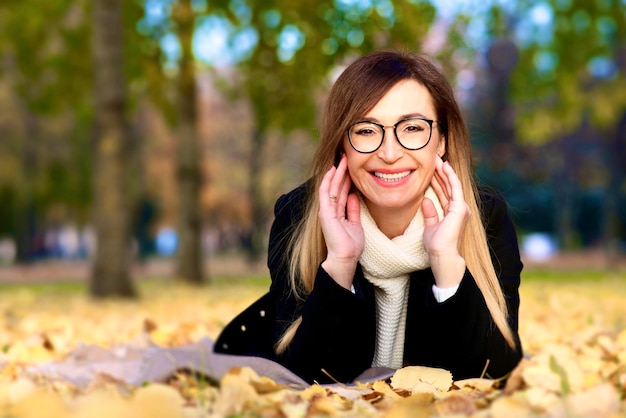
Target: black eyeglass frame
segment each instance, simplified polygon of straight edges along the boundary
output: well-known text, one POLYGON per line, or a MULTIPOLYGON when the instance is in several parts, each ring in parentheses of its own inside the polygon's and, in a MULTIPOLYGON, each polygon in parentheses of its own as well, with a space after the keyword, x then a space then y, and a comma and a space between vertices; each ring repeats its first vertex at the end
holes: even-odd
POLYGON ((382 145, 385 138, 386 128, 393 128, 395 139, 405 149, 413 151, 419 150, 427 146, 432 138, 433 126, 436 120, 418 117, 413 117, 409 118, 403 119, 393 125, 387 126, 368 120, 364 120, 356 122, 349 126, 347 130, 347 133, 350 145, 356 151, 363 154, 369 154, 378 150, 382 145), (430 128, 428 140, 422 146, 415 148, 405 146, 400 140, 396 131, 399 124, 412 120, 421 120, 427 122, 430 128), (362 151, 356 148, 352 142, 350 134, 351 128, 360 123, 370 123, 381 128, 382 132, 382 137, 377 147, 371 151, 362 151))

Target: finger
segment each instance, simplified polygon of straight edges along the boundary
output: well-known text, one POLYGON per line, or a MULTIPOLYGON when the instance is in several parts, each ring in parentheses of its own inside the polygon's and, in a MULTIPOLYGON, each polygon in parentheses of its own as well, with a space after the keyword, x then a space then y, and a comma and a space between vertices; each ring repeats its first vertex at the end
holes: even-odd
POLYGON ((434 204, 430 198, 425 197, 422 201, 422 205, 421 205, 424 218, 424 222, 425 226, 433 226, 439 224, 439 218, 434 204))
POLYGON ((340 218, 344 218, 346 215, 345 210, 346 212, 346 206, 348 199, 349 192, 352 184, 350 176, 346 172, 346 174, 343 178, 338 194, 337 203, 336 208, 337 206, 337 216, 340 218))
POLYGON ((454 170, 447 161, 444 165, 444 170, 445 170, 452 189, 451 200, 451 204, 458 208, 457 210, 465 216, 471 215, 471 211, 466 201, 465 201, 462 184, 459 179, 454 170))
POLYGON ((327 207, 330 203, 330 199, 331 191, 330 193, 331 182, 336 172, 336 167, 332 166, 326 173, 323 177, 318 191, 319 202, 321 207, 327 207))
POLYGON ((450 192, 451 200, 455 200, 460 201, 464 200, 463 189, 460 180, 456 174, 454 170, 447 161, 444 165, 443 169, 446 174, 446 177, 450 186, 450 192))
POLYGON ((446 208, 449 202, 449 199, 441 184, 441 181, 437 175, 434 175, 431 181, 431 185, 437 196, 442 207, 446 208))
POLYGON ((350 223, 355 224, 360 224, 360 204, 359 199, 356 193, 350 193, 347 198, 347 209, 346 211, 347 215, 347 219, 350 223))
MULTIPOLYGON (((341 195, 342 189, 346 175, 347 167, 347 158, 344 153, 341 158, 336 170, 335 174, 332 178, 330 183, 329 192, 329 198, 332 203, 339 203, 339 199, 341 195)), ((345 199, 342 204, 345 205, 345 199)))
POLYGON ((449 165, 449 163, 445 163, 439 158, 437 160, 435 175, 439 177, 438 178, 441 184, 443 189, 447 195, 448 199, 451 199, 452 189, 448 176, 448 172, 445 170, 446 164, 449 165))

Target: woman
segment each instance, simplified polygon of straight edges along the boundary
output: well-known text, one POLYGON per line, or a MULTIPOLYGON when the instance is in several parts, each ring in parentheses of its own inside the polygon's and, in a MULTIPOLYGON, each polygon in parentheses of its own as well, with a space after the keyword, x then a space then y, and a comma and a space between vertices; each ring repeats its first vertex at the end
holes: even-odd
POLYGON ((310 382, 351 381, 369 367, 399 368, 408 365, 439 367, 451 371, 455 380, 486 375, 498 379, 512 370, 522 356, 517 327, 521 265, 516 235, 502 200, 476 187, 468 133, 450 85, 432 63, 422 56, 394 51, 376 51, 357 60, 342 73, 331 90, 324 112, 320 142, 315 156, 312 179, 277 200, 269 244, 268 264, 273 282, 268 293, 226 327, 215 346, 217 352, 262 356, 277 361, 310 382))

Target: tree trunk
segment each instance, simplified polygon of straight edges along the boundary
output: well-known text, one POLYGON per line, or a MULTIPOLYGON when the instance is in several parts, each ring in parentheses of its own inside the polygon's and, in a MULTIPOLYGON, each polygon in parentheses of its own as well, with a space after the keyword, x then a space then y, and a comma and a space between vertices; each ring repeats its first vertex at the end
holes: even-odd
POLYGON ((611 138, 607 147, 608 155, 607 161, 608 171, 610 174, 609 183, 605 193, 604 212, 604 245, 607 261, 607 267, 612 270, 617 266, 617 262, 622 255, 620 247, 620 241, 624 226, 624 222, 620 220, 619 211, 619 205, 622 199, 622 185, 624 182, 624 172, 623 163, 626 156, 626 112, 619 121, 614 134, 611 138))
POLYGON ((178 105, 178 150, 177 169, 178 191, 178 244, 176 276, 179 280, 195 284, 204 283, 202 247, 202 228, 200 198, 202 179, 200 167, 199 142, 197 131, 197 120, 195 70, 192 46, 195 16, 190 0, 179 0, 174 6, 173 17, 177 30, 182 52, 179 64, 179 71, 177 83, 178 105))
MULTIPOLYGON (((16 244, 16 263, 25 264, 35 261, 37 257, 37 252, 41 249, 36 236, 41 232, 38 229, 39 220, 36 213, 33 194, 34 186, 34 182, 32 176, 25 176, 18 205, 15 240, 16 244)), ((26 129, 26 134, 23 140, 23 146, 21 154, 22 160, 22 169, 24 173, 33 173, 40 169, 39 164, 39 159, 35 150, 39 139, 39 125, 36 117, 25 105, 23 109, 24 115, 24 125, 26 129)))
POLYGON ((90 285, 91 295, 98 298, 118 296, 125 297, 136 297, 136 292, 130 276, 130 242, 128 197, 124 186, 128 180, 126 159, 130 138, 126 118, 126 95, 123 69, 122 0, 94 0, 94 36, 93 40, 95 85, 94 90, 95 107, 94 188, 94 222, 97 244, 90 285))
POLYGON ((574 212, 577 190, 574 169, 572 162, 574 159, 572 155, 573 151, 570 143, 576 134, 571 137, 565 137, 561 140, 562 144, 559 148, 563 154, 563 161, 558 173, 556 174, 554 186, 555 194, 555 202, 554 210, 556 211, 555 218, 557 221, 556 229, 560 250, 575 249, 577 240, 574 224, 574 212))
POLYGON ((256 128, 252 140, 252 146, 250 158, 249 183, 249 195, 251 199, 252 217, 252 223, 250 233, 250 244, 248 250, 248 260, 253 263, 259 261, 263 253, 265 236, 265 227, 266 209, 263 200, 262 180, 263 164, 264 159, 263 156, 266 140, 265 134, 256 128))

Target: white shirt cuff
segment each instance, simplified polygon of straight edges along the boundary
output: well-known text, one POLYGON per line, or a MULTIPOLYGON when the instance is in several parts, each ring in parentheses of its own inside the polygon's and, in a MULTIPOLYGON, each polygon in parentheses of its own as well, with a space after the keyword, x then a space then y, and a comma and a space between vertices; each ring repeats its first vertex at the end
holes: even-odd
POLYGON ((435 298, 437 302, 441 303, 445 301, 454 295, 457 291, 459 287, 458 283, 457 285, 447 288, 440 288, 435 285, 432 286, 432 290, 435 298))

